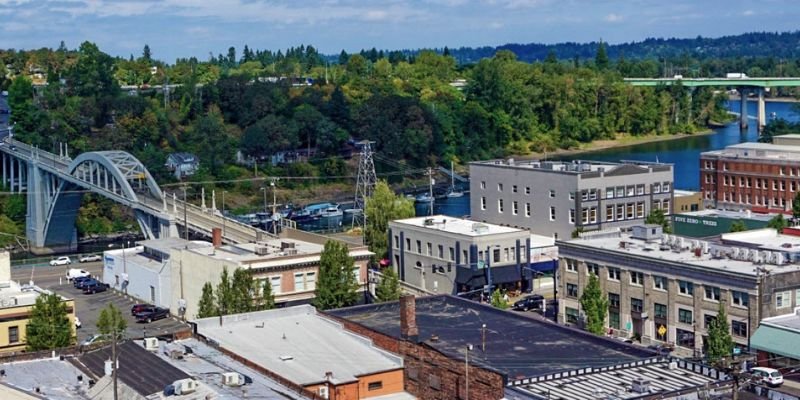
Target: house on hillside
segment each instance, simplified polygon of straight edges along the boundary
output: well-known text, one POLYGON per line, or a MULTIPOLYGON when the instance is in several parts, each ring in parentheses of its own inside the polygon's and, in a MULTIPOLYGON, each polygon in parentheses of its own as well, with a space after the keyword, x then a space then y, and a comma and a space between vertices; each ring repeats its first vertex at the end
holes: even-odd
POLYGON ((177 178, 180 179, 193 175, 199 167, 199 159, 194 154, 182 152, 170 154, 167 158, 165 165, 166 168, 174 173, 177 178))

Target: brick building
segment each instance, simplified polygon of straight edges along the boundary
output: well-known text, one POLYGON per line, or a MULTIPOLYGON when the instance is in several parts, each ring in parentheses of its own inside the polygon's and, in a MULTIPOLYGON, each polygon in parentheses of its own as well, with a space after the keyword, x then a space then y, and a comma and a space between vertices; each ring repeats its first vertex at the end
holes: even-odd
POLYGON ((404 359, 406 391, 421 399, 434 400, 470 399, 475 400, 495 400, 507 397, 508 383, 519 379, 550 375, 554 373, 575 370, 590 365, 600 366, 637 362, 654 356, 651 351, 542 320, 448 295, 438 295, 423 298, 403 297, 402 301, 352 307, 330 311, 326 313, 343 323, 346 329, 370 338, 379 347, 400 355, 404 359))
POLYGON ((726 147, 725 149, 701 153, 700 162, 700 183, 705 207, 734 210, 750 209, 754 210, 785 211, 790 210, 792 201, 800 189, 800 146, 762 143, 742 143, 726 147))

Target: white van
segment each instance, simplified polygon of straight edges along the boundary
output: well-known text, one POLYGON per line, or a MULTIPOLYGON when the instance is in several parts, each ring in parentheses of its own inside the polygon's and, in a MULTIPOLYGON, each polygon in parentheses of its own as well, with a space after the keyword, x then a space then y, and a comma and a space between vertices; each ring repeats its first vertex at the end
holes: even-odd
POLYGON ((781 373, 777 370, 772 368, 762 367, 754 367, 750 371, 755 380, 759 380, 771 387, 775 387, 780 386, 783 382, 783 377, 781 373))

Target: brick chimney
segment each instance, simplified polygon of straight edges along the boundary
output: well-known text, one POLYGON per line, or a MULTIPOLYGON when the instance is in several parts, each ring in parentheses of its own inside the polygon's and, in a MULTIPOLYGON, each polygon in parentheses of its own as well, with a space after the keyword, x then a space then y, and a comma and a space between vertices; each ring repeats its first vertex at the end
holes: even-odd
POLYGON ((400 299, 400 314, 401 338, 415 342, 418 340, 419 331, 416 321, 416 310, 415 297, 412 295, 403 295, 400 299))
POLYGON ((222 244, 222 232, 220 228, 213 228, 212 231, 212 243, 214 248, 219 248, 222 244))

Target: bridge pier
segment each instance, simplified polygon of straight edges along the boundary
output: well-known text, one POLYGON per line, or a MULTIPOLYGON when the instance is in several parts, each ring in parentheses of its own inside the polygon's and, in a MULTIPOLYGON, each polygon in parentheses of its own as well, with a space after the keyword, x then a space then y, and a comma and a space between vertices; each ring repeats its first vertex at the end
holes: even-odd
POLYGON ((739 87, 738 90, 740 94, 740 130, 745 131, 748 129, 748 118, 747 101, 747 97, 749 93, 747 89, 743 87, 739 87))
POLYGON ((764 96, 765 92, 765 88, 758 88, 758 102, 757 111, 758 131, 760 135, 766 125, 765 97, 764 96))

